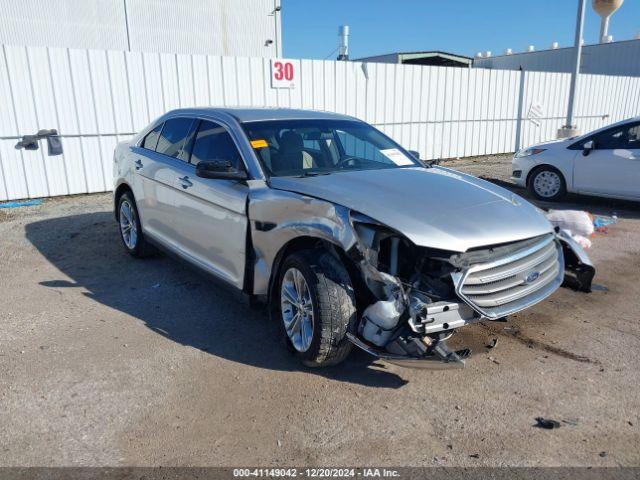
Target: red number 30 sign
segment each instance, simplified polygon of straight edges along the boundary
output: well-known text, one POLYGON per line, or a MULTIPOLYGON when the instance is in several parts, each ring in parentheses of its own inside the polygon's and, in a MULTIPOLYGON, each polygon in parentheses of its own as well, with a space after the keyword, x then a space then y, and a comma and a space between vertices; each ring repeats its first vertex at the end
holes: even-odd
POLYGON ((271 78, 272 88, 295 88, 296 73, 294 64, 290 61, 279 59, 271 59, 271 78))

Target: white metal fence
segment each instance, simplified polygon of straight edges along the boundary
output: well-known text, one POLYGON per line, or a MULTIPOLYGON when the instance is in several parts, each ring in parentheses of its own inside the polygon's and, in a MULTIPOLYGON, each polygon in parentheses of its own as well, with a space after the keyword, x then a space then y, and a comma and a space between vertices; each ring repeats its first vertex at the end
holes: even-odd
MULTIPOLYGON (((0 59, 0 200, 41 197, 111 190, 111 158, 116 143, 127 138, 168 109, 198 105, 236 105, 275 106, 327 110, 349 114, 374 124, 408 148, 419 151, 424 159, 512 152, 517 142, 521 145, 554 138, 557 129, 563 124, 568 94, 569 74, 421 66, 306 60, 292 60, 299 75, 295 89, 271 89, 269 59, 28 47, 3 46, 0 59), (13 148, 20 136, 55 127, 61 133, 65 155, 47 157, 46 148, 31 152, 13 148)), ((582 130, 589 130, 640 113, 640 78, 581 75, 577 99, 577 120, 582 130)))

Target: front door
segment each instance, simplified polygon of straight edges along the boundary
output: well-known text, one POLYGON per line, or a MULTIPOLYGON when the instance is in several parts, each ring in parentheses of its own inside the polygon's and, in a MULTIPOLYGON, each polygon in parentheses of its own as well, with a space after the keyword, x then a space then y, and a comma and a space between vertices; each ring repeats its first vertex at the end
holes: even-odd
POLYGON ((576 189, 579 193, 607 195, 624 198, 640 198, 640 123, 631 123, 624 126, 613 127, 600 133, 585 141, 593 140, 593 149, 586 156, 578 154, 575 159, 574 168, 574 182, 576 189))
POLYGON ((175 175, 176 186, 175 207, 177 215, 175 219, 176 233, 175 241, 181 253, 194 263, 239 288, 243 287, 246 252, 247 221, 246 206, 248 187, 246 183, 233 180, 200 178, 195 175, 195 167, 199 161, 219 159, 231 161, 233 165, 244 168, 242 158, 232 138, 223 126, 208 120, 196 120, 196 125, 185 147, 184 161, 175 175))

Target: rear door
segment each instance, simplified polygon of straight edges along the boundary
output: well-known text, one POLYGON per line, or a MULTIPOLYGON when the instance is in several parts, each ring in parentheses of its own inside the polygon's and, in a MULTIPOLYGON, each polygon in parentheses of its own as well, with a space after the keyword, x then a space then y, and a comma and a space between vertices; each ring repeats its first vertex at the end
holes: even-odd
POLYGON ((166 245, 170 246, 175 235, 175 195, 176 169, 180 161, 180 157, 184 144, 193 122, 193 118, 177 117, 168 119, 154 128, 143 140, 139 146, 132 149, 135 171, 134 192, 144 231, 157 240, 166 245))
POLYGON ((574 171, 574 182, 576 190, 580 193, 609 195, 609 196, 629 198, 640 198, 640 122, 635 122, 605 130, 584 141, 594 140, 594 147, 587 156, 579 155, 575 156, 574 171))
POLYGON ((195 175, 195 166, 202 160, 227 160, 240 168, 244 168, 244 164, 237 146, 224 125, 208 120, 199 120, 185 147, 185 157, 176 176, 176 187, 175 206, 177 213, 175 218, 177 233, 175 240, 182 254, 201 267, 239 288, 243 286, 245 265, 247 224, 246 209, 248 186, 245 182, 231 180, 199 178, 195 175))

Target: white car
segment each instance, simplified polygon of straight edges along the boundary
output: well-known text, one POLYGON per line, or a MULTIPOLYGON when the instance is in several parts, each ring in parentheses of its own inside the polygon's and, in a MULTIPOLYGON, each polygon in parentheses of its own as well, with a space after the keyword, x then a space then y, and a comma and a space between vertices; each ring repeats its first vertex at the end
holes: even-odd
POLYGON ((602 128, 578 137, 542 143, 517 151, 512 160, 512 181, 520 186, 528 188, 537 199, 553 201, 561 199, 567 192, 631 200, 640 200, 640 117, 635 117, 602 128))

